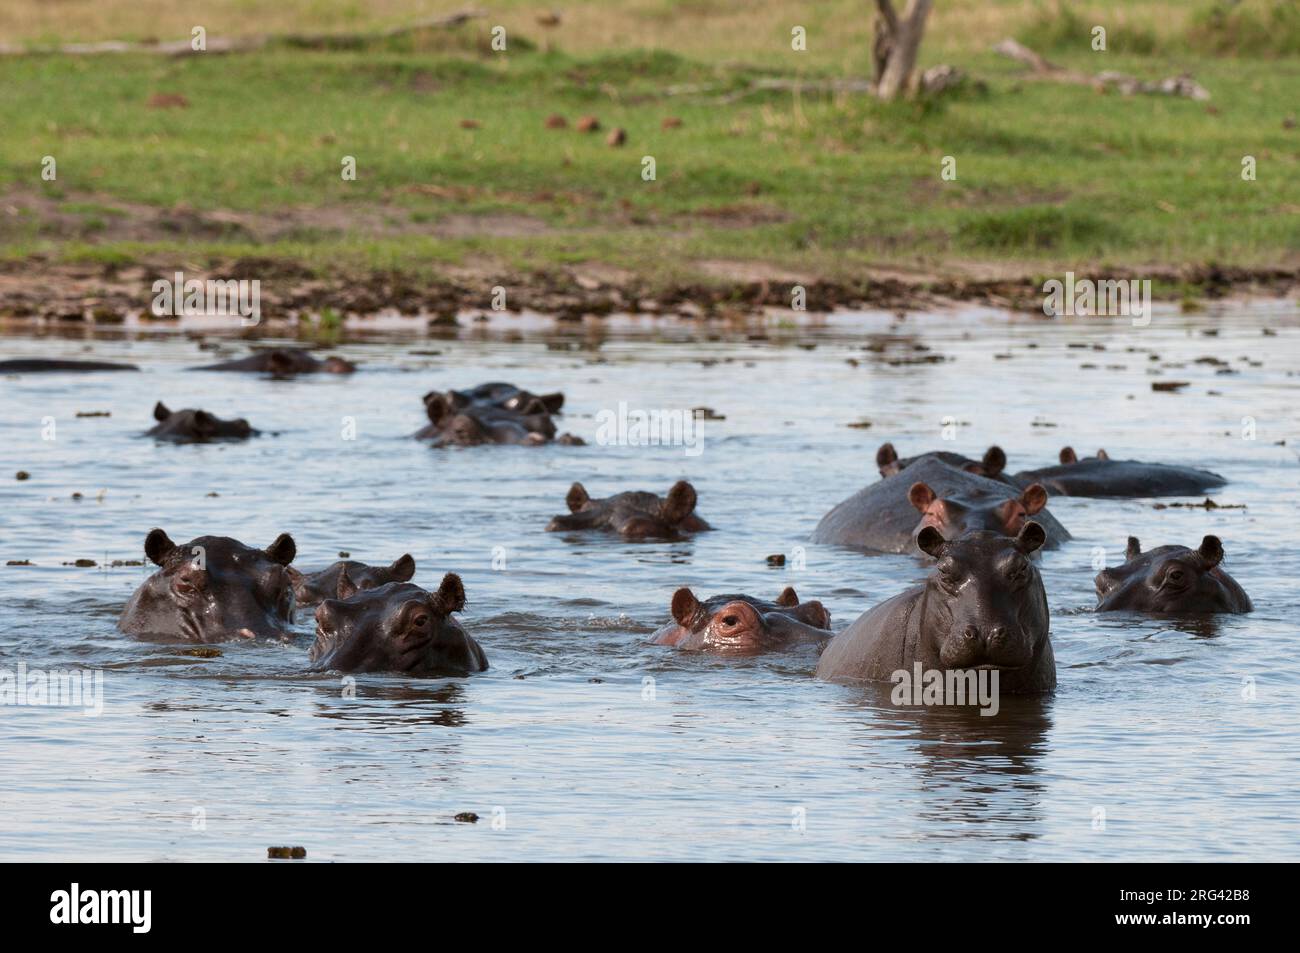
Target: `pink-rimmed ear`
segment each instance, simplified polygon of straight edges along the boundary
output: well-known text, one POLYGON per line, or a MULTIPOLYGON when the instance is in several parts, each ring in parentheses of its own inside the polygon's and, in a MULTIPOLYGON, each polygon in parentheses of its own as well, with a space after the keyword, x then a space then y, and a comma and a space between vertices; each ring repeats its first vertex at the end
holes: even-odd
POLYGON ((336 598, 340 600, 345 600, 349 599, 359 591, 359 587, 354 583, 348 574, 345 567, 340 572, 336 589, 336 598))
POLYGON ((1046 542, 1046 532, 1040 524, 1032 520, 1026 522, 1017 535, 1015 542, 1016 548, 1026 555, 1040 549, 1046 542))
POLYGON ((414 558, 409 554, 403 554, 390 565, 390 572, 396 581, 408 581, 415 575, 416 565, 414 558))
POLYGON ((1077 455, 1072 447, 1067 446, 1061 449, 1058 457, 1060 465, 1071 465, 1078 462, 1077 455))
POLYGON ((924 513, 937 498, 935 492, 926 484, 922 482, 916 482, 909 488, 908 499, 917 510, 924 513))
POLYGON ((1036 483, 1026 488, 1020 496, 1020 501, 1028 514, 1033 515, 1044 509, 1048 500, 1048 492, 1043 485, 1036 483))
POLYGON ((891 474, 897 472, 897 468, 898 456, 895 448, 892 443, 886 442, 880 446, 876 454, 876 461, 878 468, 883 475, 888 473, 891 474))
POLYGON ((781 593, 776 600, 776 604, 785 607, 793 607, 799 605, 799 598, 795 590, 792 586, 787 586, 781 593))
POLYGON ((681 587, 674 593, 671 603, 671 612, 674 619, 680 626, 689 627, 697 617, 701 608, 701 604, 689 587, 681 587))

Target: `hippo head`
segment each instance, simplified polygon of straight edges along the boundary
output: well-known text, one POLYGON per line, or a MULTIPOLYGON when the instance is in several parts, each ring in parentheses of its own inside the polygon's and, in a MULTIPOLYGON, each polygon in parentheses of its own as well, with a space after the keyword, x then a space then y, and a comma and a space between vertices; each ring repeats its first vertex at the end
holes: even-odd
POLYGON ((471 446, 494 443, 543 443, 555 437, 556 429, 548 413, 531 404, 527 408, 531 413, 523 413, 483 403, 468 402, 452 393, 435 392, 425 394, 423 401, 434 433, 442 443, 471 446))
POLYGON ((145 539, 145 554, 159 569, 136 590, 119 621, 119 628, 132 634, 169 637, 204 643, 242 639, 287 637, 286 627, 293 622, 294 597, 287 569, 297 551, 292 537, 282 533, 266 550, 251 548, 229 537, 200 537, 180 546, 174 543, 162 529, 152 529, 145 539))
POLYGON ((767 602, 742 595, 720 595, 701 602, 689 588, 679 588, 672 597, 671 610, 675 622, 661 630, 653 641, 688 650, 740 655, 754 654, 767 650, 785 648, 798 643, 821 643, 829 638, 830 614, 818 601, 801 603, 793 587, 787 587, 774 602, 767 602))
MULTIPOLYGON (((991 445, 979 462, 953 454, 955 464, 965 471, 997 480, 1005 468, 1007 461, 1005 453, 999 446, 991 445)), ((916 458, 900 459, 892 443, 887 442, 878 449, 876 457, 877 466, 881 476, 886 477, 899 473, 916 458)), ((948 454, 940 454, 940 458, 946 458, 948 454)))
MULTIPOLYGON (((1065 466, 1072 465, 1078 463, 1079 459, 1075 451, 1072 447, 1067 446, 1062 448, 1058 456, 1060 465, 1065 466)), ((1096 454, 1094 459, 1105 461, 1110 459, 1108 453, 1103 449, 1099 449, 1096 454)))
POLYGON ((404 554, 386 566, 374 566, 353 560, 340 560, 321 572, 304 573, 292 567, 288 570, 294 589, 296 602, 300 606, 313 605, 336 594, 341 575, 345 573, 356 588, 362 590, 376 588, 390 582, 406 582, 413 578, 416 567, 414 558, 409 554, 404 554))
POLYGON ((160 438, 190 442, 204 442, 227 439, 242 439, 252 436, 255 432, 244 417, 226 421, 202 409, 184 409, 174 412, 159 400, 154 409, 154 417, 158 424, 148 432, 160 438))
POLYGON ((982 531, 971 533, 950 542, 933 526, 924 527, 918 536, 918 546, 938 561, 926 584, 925 610, 921 638, 930 640, 943 669, 993 668, 1014 670, 1027 668, 1040 654, 1048 635, 1048 609, 1041 577, 1028 556, 1043 545, 1047 535, 1040 525, 1030 520, 1013 539, 997 533, 982 531))
POLYGON ((1099 611, 1132 610, 1172 614, 1238 613, 1252 611, 1251 601, 1239 584, 1220 567, 1224 554, 1220 538, 1206 534, 1197 550, 1177 545, 1165 545, 1142 554, 1138 538, 1129 536, 1125 564, 1101 571, 1095 578, 1099 611))
POLYGON ((488 405, 526 415, 545 414, 559 414, 564 403, 564 394, 559 392, 542 395, 537 395, 507 383, 494 382, 480 385, 469 390, 447 392, 457 409, 473 404, 488 405))
POLYGON ((620 533, 624 538, 637 540, 650 538, 673 539, 684 533, 698 532, 710 529, 709 525, 695 513, 697 494, 693 485, 683 479, 672 486, 665 497, 646 491, 629 491, 602 499, 592 499, 581 483, 574 483, 566 495, 566 504, 571 513, 553 518, 546 528, 550 531, 607 528, 620 533))
POLYGON ((460 577, 448 572, 435 594, 407 582, 391 582, 370 590, 359 590, 345 571, 340 574, 336 598, 324 600, 316 611, 316 640, 308 654, 317 670, 352 672, 389 671, 431 676, 459 676, 487 669, 486 657, 477 643, 451 615, 464 608, 465 594, 460 577))
POLYGON ((1032 484, 1016 496, 1006 498, 978 495, 965 498, 941 498, 926 483, 918 482, 909 487, 908 499, 921 515, 918 532, 928 527, 938 530, 944 538, 955 539, 966 533, 977 531, 987 531, 1013 537, 1018 535, 1031 517, 1044 509, 1048 498, 1047 490, 1039 483, 1032 484))
POLYGON ((328 356, 323 362, 321 370, 327 373, 342 374, 348 374, 353 373, 356 369, 356 364, 337 356, 328 356))

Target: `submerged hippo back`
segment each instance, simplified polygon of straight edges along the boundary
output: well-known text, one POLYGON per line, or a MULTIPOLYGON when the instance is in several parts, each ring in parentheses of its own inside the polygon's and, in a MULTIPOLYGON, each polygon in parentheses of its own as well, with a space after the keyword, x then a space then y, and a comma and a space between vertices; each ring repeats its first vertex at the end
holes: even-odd
POLYGON ((1015 480, 1022 485, 1039 482, 1055 495, 1087 497, 1127 497, 1194 496, 1225 485, 1226 479, 1208 470, 1174 465, 1147 463, 1130 460, 1121 461, 1092 457, 1075 462, 1015 474, 1015 480))
MULTIPOLYGON (((865 488, 839 504, 823 517, 811 537, 813 542, 840 545, 876 552, 895 553, 915 553, 914 538, 923 521, 911 494, 912 487, 919 482, 927 486, 940 498, 970 507, 970 524, 965 530, 992 528, 978 523, 985 511, 1005 501, 1016 499, 1018 491, 1015 487, 958 469, 932 456, 921 458, 902 471, 865 488)), ((1044 509, 1032 513, 1033 517, 1046 530, 1049 547, 1069 538, 1069 534, 1053 516, 1044 509)))

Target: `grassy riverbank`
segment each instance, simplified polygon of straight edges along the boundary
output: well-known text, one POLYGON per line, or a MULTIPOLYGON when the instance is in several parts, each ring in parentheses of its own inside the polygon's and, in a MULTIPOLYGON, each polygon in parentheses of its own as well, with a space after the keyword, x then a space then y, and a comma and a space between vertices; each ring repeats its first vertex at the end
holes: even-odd
MULTIPOLYGON (((760 2, 745 12, 717 12, 729 3, 639 2, 573 5, 555 28, 538 24, 535 5, 512 3, 458 28, 325 50, 280 42, 249 53, 0 56, 0 243, 11 274, 33 261, 208 266, 256 256, 324 275, 398 273, 417 279, 581 271, 651 287, 685 282, 817 279, 848 283, 882 275, 1009 280, 1064 269, 1174 272, 1212 263, 1246 269, 1300 270, 1300 60, 1279 40, 1233 29, 1234 44, 1265 47, 1208 56, 1228 28, 1210 29, 1193 4, 1096 4, 1096 15, 1061 19, 1048 4, 941 2, 921 57, 958 66, 979 82, 935 100, 885 105, 859 93, 819 91, 828 81, 866 74, 870 27, 861 3, 828 3, 806 17, 796 4, 760 2), (1088 86, 1036 81, 988 48, 1010 34, 1080 73, 1116 70, 1154 80, 1190 71, 1213 96, 1209 103, 1159 95, 1100 94, 1088 86), (1108 26, 1109 52, 1089 48, 1092 23, 1108 26), (491 51, 489 30, 499 23, 507 29, 507 51, 491 51), (791 24, 808 28, 808 50, 790 50, 791 24), (800 80, 800 88, 759 91, 752 86, 770 80, 800 80), (55 181, 40 177, 45 155, 58 163, 55 181), (1245 156, 1255 157, 1256 179, 1241 178, 1245 156), (340 176, 347 155, 356 159, 355 181, 340 176), (582 116, 598 117, 599 131, 578 131, 582 116), (945 156, 955 160, 956 180, 941 178, 945 156), (655 159, 654 181, 644 180, 645 156, 655 159), (625 130, 625 145, 606 143, 615 128, 625 130)), ((389 1, 345 17, 346 6, 280 4, 210 3, 209 37, 289 30, 368 30, 427 16, 427 6, 389 1)), ((61 41, 187 36, 191 26, 166 6, 108 3, 67 19, 61 41)), ((0 18, 7 44, 49 45, 57 29, 34 5, 0 18)))

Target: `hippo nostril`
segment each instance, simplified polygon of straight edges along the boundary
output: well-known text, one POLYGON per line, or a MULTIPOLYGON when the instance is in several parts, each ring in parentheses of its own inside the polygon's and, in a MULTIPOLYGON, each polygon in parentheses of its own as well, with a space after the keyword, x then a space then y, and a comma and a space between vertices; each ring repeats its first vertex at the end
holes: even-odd
POLYGON ((979 638, 979 631, 977 627, 973 625, 969 625, 964 628, 962 635, 968 641, 977 641, 979 638))
POLYGON ((991 629, 987 640, 990 645, 997 645, 1001 644, 1006 640, 1007 632, 1005 627, 1001 626, 996 626, 991 629))

